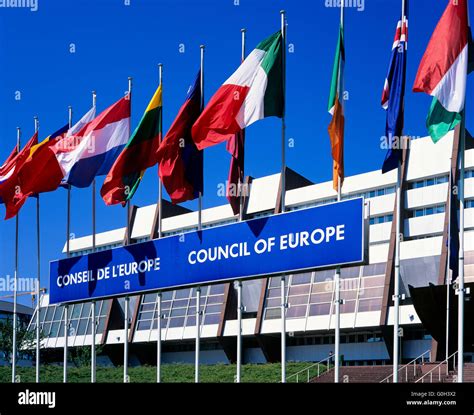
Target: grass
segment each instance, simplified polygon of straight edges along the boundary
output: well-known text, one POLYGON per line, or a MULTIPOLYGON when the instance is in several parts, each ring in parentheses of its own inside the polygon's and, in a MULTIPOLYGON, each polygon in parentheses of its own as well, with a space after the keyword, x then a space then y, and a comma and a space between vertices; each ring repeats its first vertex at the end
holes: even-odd
MULTIPOLYGON (((248 364, 242 366, 242 381, 252 383, 276 383, 280 381, 281 375, 281 364, 248 364)), ((234 382, 237 366, 229 364, 217 364, 213 365, 200 365, 200 381, 206 383, 229 383, 234 382)), ((194 383, 194 364, 163 364, 162 369, 162 381, 169 383, 194 383)), ((135 383, 151 383, 156 382, 156 367, 151 366, 129 367, 129 381, 135 383)), ((123 381, 123 367, 97 367, 96 381, 100 383, 118 383, 123 381)), ((63 370, 62 366, 45 365, 41 367, 40 376, 41 382, 49 383, 62 382, 63 370)), ((68 369, 68 382, 75 383, 90 383, 90 367, 84 366, 82 367, 72 367, 68 369)), ((16 369, 21 383, 35 382, 35 367, 21 367, 16 369)), ((287 366, 287 377, 299 371, 307 368, 312 363, 304 362, 299 363, 289 362, 287 366)), ((11 367, 0 367, 0 383, 6 383, 11 381, 11 367)), ((304 382, 306 378, 306 371, 300 378, 300 382, 304 382)), ((295 382, 296 378, 292 377, 289 381, 295 382)), ((316 375, 312 369, 311 376, 316 375)), ((325 368, 321 366, 321 372, 325 368)))

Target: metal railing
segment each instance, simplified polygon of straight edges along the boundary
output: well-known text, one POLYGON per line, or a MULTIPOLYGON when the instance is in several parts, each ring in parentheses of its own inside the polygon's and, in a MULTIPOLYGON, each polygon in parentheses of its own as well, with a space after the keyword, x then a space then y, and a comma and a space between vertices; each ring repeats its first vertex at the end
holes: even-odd
POLYGON ((287 377, 287 383, 293 378, 297 379, 295 380, 298 384, 300 379, 304 379, 307 384, 311 379, 319 377, 330 370, 330 363, 334 356, 335 355, 331 355, 323 359, 318 362, 311 365, 306 368, 299 371, 287 377), (311 370, 316 367, 315 372, 317 376, 311 376, 310 374, 311 370), (325 363, 324 368, 321 372, 321 366, 324 361, 325 363))
POLYGON ((456 369, 456 356, 458 352, 459 351, 456 351, 425 374, 417 380, 416 381, 415 383, 420 383, 418 382, 424 383, 426 378, 429 376, 430 381, 428 382, 433 383, 433 373, 434 375, 437 369, 437 372, 438 382, 441 382, 441 374, 443 367, 444 364, 445 366, 445 374, 449 376, 449 362, 452 357, 453 361, 453 368, 456 369))
MULTIPOLYGON (((423 365, 425 361, 425 356, 428 355, 428 361, 432 360, 431 359, 431 349, 426 351, 415 358, 408 363, 398 369, 398 373, 402 372, 402 377, 403 375, 403 371, 405 375, 405 382, 408 382, 408 375, 409 371, 411 372, 410 366, 413 365, 413 376, 416 377, 417 362, 421 359, 421 365, 423 365)), ((390 383, 390 379, 393 377, 393 373, 392 373, 381 381, 379 382, 382 383, 390 383)))

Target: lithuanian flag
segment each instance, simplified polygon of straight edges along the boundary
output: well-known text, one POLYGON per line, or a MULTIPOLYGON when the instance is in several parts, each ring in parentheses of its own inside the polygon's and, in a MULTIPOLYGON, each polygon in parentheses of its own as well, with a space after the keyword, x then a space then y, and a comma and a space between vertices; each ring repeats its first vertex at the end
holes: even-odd
POLYGON ((345 58, 343 25, 341 23, 335 57, 328 108, 329 112, 333 117, 328 127, 328 132, 330 137, 333 162, 333 189, 338 190, 339 178, 341 187, 344 179, 344 158, 343 154, 344 144, 344 107, 343 86, 345 58))
POLYGON ((130 138, 127 144, 113 165, 105 180, 101 190, 101 195, 106 205, 112 205, 120 203, 124 206, 127 201, 131 199, 136 191, 146 169, 153 166, 157 163, 156 152, 162 139, 162 88, 160 84, 151 100, 139 124, 130 138))

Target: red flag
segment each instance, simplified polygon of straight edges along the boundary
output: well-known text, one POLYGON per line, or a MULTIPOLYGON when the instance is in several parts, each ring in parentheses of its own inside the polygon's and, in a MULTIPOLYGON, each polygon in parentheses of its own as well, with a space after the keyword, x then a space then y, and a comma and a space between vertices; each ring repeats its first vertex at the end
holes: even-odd
POLYGON ((232 208, 235 215, 240 213, 240 197, 242 193, 242 186, 244 178, 244 158, 245 136, 244 130, 242 130, 229 140, 228 140, 226 148, 231 155, 231 159, 226 192, 226 196, 232 208), (238 187, 240 182, 240 188, 238 187))
POLYGON ((31 148, 38 143, 38 133, 35 133, 22 150, 10 161, 10 165, 5 179, 0 184, 0 197, 6 205, 6 214, 5 219, 8 219, 16 215, 22 204, 18 206, 16 205, 14 200, 16 195, 21 192, 21 185, 18 179, 18 173, 30 155, 31 148))

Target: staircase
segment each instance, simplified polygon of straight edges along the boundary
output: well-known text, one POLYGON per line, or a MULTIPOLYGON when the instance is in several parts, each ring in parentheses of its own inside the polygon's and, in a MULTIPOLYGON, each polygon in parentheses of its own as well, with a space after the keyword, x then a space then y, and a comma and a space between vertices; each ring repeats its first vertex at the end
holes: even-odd
MULTIPOLYGON (((464 366, 464 377, 463 382, 466 383, 474 383, 474 363, 466 363, 464 366)), ((444 383, 453 383, 457 382, 457 370, 451 370, 448 374, 443 377, 441 382, 444 383)))
MULTIPOLYGON (((339 370, 339 383, 378 383, 388 376, 389 376, 392 371, 392 367, 387 365, 388 366, 342 366, 339 370)), ((310 380, 310 383, 334 383, 334 367, 332 369, 318 377, 310 380)))

